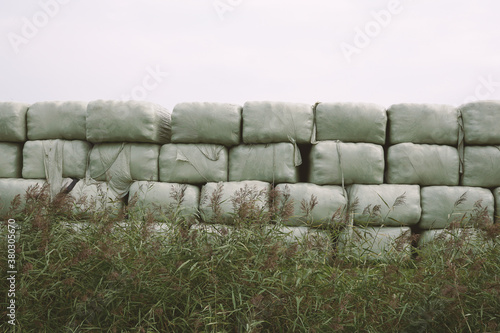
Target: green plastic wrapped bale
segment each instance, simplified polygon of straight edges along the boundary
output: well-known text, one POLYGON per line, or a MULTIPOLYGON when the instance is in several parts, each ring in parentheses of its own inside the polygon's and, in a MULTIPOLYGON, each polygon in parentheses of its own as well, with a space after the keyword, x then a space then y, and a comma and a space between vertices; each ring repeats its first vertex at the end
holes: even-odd
POLYGON ((420 194, 420 187, 417 185, 395 185, 384 184, 380 185, 351 185, 348 189, 350 203, 358 203, 352 209, 354 225, 375 225, 392 227, 399 226, 410 226, 418 223, 421 217, 420 194))
POLYGON ((23 148, 23 144, 15 143, 0 143, 0 178, 21 178, 22 172, 22 162, 23 148))
POLYGON ((175 106, 172 112, 172 143, 198 143, 219 144, 227 146, 233 146, 240 144, 241 128, 241 116, 242 106, 224 103, 210 103, 206 102, 202 103, 197 102, 195 103, 180 103, 175 106))
POLYGON ((268 211, 269 194, 271 189, 271 184, 259 181, 244 181, 242 182, 230 182, 208 183, 202 187, 199 208, 200 219, 207 223, 214 223, 233 224, 236 218, 244 219, 246 217, 252 219, 255 217, 265 215, 268 211))
POLYGON ((76 140, 86 140, 86 122, 87 102, 77 101, 50 101, 48 102, 39 102, 30 106, 27 113, 27 135, 29 140, 44 140, 53 139, 76 140))
POLYGON ((145 213, 152 212, 157 220, 163 220, 171 218, 174 216, 183 217, 189 220, 194 220, 197 213, 200 197, 200 190, 197 186, 184 184, 152 182, 139 181, 133 183, 130 189, 129 202, 135 202, 135 208, 145 213))
POLYGON ((500 145, 500 132, 498 129, 500 122, 500 101, 479 101, 466 104, 458 107, 462 114, 464 127, 465 143, 467 145, 500 145))
POLYGON ((257 180, 274 183, 296 183, 299 179, 297 164, 295 160, 296 152, 296 147, 290 143, 275 143, 277 144, 259 145, 241 145, 231 148, 229 152, 229 181, 257 180))
POLYGON ((254 102, 246 102, 243 107, 242 116, 243 125, 242 134, 244 144, 267 143, 290 142, 300 144, 306 144, 311 142, 313 132, 314 118, 312 106, 308 104, 280 102, 252 101, 254 102))
POLYGON ((211 182, 228 181, 228 153, 227 148, 221 145, 203 144, 166 144, 161 147, 159 161, 159 174, 161 182, 177 183, 200 184, 211 182))
MULTIPOLYGON (((441 242, 447 242, 455 240, 455 241, 460 242, 461 252, 465 252, 470 249, 484 246, 486 243, 477 229, 473 228, 455 228, 451 229, 442 229, 426 230, 421 233, 418 242, 418 246, 421 247, 428 246, 432 243, 436 244, 441 242), (467 245, 467 250, 463 247, 467 245)), ((442 243, 445 247, 446 245, 442 243)))
POLYGON ((27 141, 24 146, 23 153, 23 160, 22 177, 28 179, 47 179, 49 176, 50 169, 56 169, 60 168, 61 173, 60 177, 85 178, 86 169, 88 162, 88 155, 91 148, 91 144, 85 141, 75 140, 70 141, 64 140, 38 140, 36 141, 27 141), (53 154, 50 153, 54 150, 53 154))
POLYGON ((26 192, 31 188, 35 188, 41 189, 46 185, 46 181, 42 179, 33 180, 31 179, 1 178, 0 181, 0 220, 5 219, 12 218, 10 209, 12 201, 19 195, 20 200, 19 205, 16 209, 16 213, 20 211, 25 207, 26 197, 26 192))
POLYGON ((89 162, 89 174, 87 178, 91 178, 100 181, 107 181, 111 190, 113 190, 120 197, 125 196, 134 180, 143 181, 158 181, 158 162, 160 149, 161 145, 138 143, 105 143, 95 145, 91 152, 89 162))
POLYGON ((316 108, 315 118, 316 126, 316 137, 318 141, 331 140, 338 140, 348 142, 361 142, 385 145, 387 117, 385 108, 375 104, 369 103, 319 103, 316 108))
POLYGON ((425 186, 428 185, 459 185, 459 159, 458 150, 453 147, 447 146, 406 143, 402 143, 389 147, 387 155, 387 159, 386 182, 390 184, 416 184, 425 186))
POLYGON ((120 214, 123 208, 123 201, 117 196, 115 192, 111 190, 106 182, 100 182, 80 180, 71 190, 69 193, 74 203, 73 214, 87 216, 93 213, 105 210, 112 216, 116 216, 120 214))
POLYGON ((279 212, 283 212, 293 207, 293 211, 291 216, 282 216, 284 225, 291 226, 310 226, 319 227, 324 226, 341 221, 347 211, 347 199, 344 192, 340 186, 323 186, 307 183, 298 183, 294 184, 278 184, 275 189, 279 194, 276 203, 279 212))
POLYGON ((500 146, 466 146, 464 156, 464 171, 462 179, 462 185, 467 186, 494 187, 500 186, 500 146))
POLYGON ((494 200, 492 192, 488 189, 475 187, 449 186, 430 186, 421 188, 421 199, 422 215, 418 225, 421 229, 442 229, 446 228, 452 223, 458 222, 461 227, 469 227, 474 226, 484 209, 488 218, 493 222, 494 204, 494 200))
POLYGON ((30 104, 16 102, 0 102, 0 142, 25 142, 27 139, 26 119, 26 115, 29 105, 30 104))
POLYGON ((379 184, 383 183, 384 171, 384 152, 382 146, 368 143, 345 143, 334 141, 321 141, 312 147, 310 155, 310 161, 309 182, 321 185, 326 184, 336 185, 361 184, 379 184))
POLYGON ((404 103, 400 104, 392 105, 387 111, 389 123, 388 130, 389 144, 394 145, 400 143, 408 142, 420 144, 432 144, 457 146, 459 129, 457 109, 451 105, 431 104, 420 104, 404 103))
POLYGON ((344 258, 353 258, 354 260, 369 261, 381 261, 399 259, 408 259, 411 255, 411 231, 409 227, 365 227, 355 226, 351 228, 348 228, 341 232, 338 240, 337 251, 338 255, 344 258))
POLYGON ((500 223, 500 187, 499 187, 495 189, 494 188, 493 192, 495 200, 495 223, 500 223))
POLYGON ((86 133, 87 141, 94 143, 111 142, 122 142, 155 143, 162 144, 169 143, 171 138, 171 115, 169 111, 159 105, 143 101, 121 101, 97 100, 89 103, 87 109, 87 129, 86 133))

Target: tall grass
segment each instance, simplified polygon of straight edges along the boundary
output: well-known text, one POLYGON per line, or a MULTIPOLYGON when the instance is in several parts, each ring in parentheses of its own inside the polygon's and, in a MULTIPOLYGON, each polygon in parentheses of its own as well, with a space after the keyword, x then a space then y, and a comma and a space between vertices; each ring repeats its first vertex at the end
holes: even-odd
MULTIPOLYGON (((122 216, 103 211, 86 216, 85 223, 72 213, 74 203, 62 196, 51 202, 45 191, 31 191, 27 194, 28 204, 15 215, 19 226, 16 332, 492 332, 500 330, 500 225, 483 225, 473 246, 466 233, 449 232, 454 236, 438 239, 415 251, 413 258, 366 262, 343 256, 333 244, 338 228, 327 229, 332 234, 327 238, 310 235, 292 243, 289 235, 281 232, 280 218, 273 214, 278 211, 290 211, 289 207, 278 207, 270 213, 256 210, 252 201, 253 196, 243 191, 235 200, 235 224, 228 226, 195 228, 174 209, 162 219, 162 230, 158 230, 154 217, 158 213, 130 207, 122 216)), ((2 293, 1 319, 6 318, 7 293, 2 293)), ((13 328, 2 319, 0 331, 7 332, 13 328)), ((6 255, 0 257, 1 271, 6 271, 6 255)), ((2 278, 0 290, 7 290, 7 282, 2 278)), ((2 253, 6 253, 6 242, 2 242, 2 253)))

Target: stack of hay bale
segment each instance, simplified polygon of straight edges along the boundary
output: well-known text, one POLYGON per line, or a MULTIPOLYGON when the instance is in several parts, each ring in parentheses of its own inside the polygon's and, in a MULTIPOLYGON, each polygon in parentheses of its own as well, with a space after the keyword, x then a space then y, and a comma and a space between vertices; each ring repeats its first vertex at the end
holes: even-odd
POLYGON ((408 226, 418 222, 420 211, 418 186, 410 185, 391 185, 383 184, 385 167, 384 148, 386 137, 387 114, 383 107, 369 103, 319 103, 316 108, 317 144, 311 149, 309 181, 313 183, 347 186, 349 209, 352 220, 352 226, 342 232, 340 245, 343 251, 359 256, 377 256, 385 252, 391 252, 393 247, 396 247, 394 240, 401 238, 410 232, 408 226), (407 204, 399 208, 403 194, 407 204), (397 203, 395 208, 393 203, 397 203))
POLYGON ((475 201, 480 200, 489 207, 489 214, 493 215, 493 196, 488 189, 476 187, 481 185, 469 183, 464 186, 458 186, 462 168, 460 156, 461 147, 462 127, 460 113, 455 107, 447 105, 425 104, 398 104, 390 107, 388 111, 389 127, 388 137, 391 145, 388 149, 386 179, 388 183, 417 184, 421 186, 420 192, 422 213, 417 225, 422 231, 421 244, 437 236, 452 223, 459 222, 461 227, 470 225, 470 216, 464 216, 465 212, 473 209, 475 201))

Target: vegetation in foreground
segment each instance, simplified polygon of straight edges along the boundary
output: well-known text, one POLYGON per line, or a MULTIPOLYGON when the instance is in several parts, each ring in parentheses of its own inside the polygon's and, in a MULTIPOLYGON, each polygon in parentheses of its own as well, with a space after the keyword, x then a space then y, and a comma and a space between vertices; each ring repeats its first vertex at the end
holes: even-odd
MULTIPOLYGON (((16 332, 492 332, 500 330, 500 229, 498 224, 484 226, 479 229, 480 239, 470 240, 465 233, 430 243, 422 249, 415 249, 413 257, 397 256, 381 261, 362 261, 338 253, 332 242, 312 235, 298 242, 291 242, 289 235, 279 232, 280 220, 256 210, 252 202, 238 202, 233 227, 194 228, 173 208, 164 218, 164 232, 155 231, 154 213, 131 208, 126 212, 128 219, 122 224, 123 216, 114 216, 105 211, 86 215, 86 223, 72 213, 75 203, 62 196, 51 202, 45 191, 27 192, 27 206, 15 217, 20 229, 17 249, 18 279, 16 283, 16 332)), ((7 332, 13 328, 5 320, 7 294, 2 292, 0 331, 7 332)), ((6 272, 7 258, 4 254, 0 259, 0 267, 6 272)), ((0 290, 7 290, 7 280, 1 279, 0 290)), ((1 242, 1 253, 6 253, 6 242, 1 242)))

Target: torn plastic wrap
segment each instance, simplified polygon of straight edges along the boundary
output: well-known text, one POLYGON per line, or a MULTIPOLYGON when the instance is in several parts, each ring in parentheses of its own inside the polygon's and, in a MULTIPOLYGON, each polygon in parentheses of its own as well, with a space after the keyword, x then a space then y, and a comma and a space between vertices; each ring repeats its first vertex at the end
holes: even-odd
POLYGON ((228 181, 228 153, 227 148, 221 145, 203 144, 167 144, 162 146, 159 159, 160 181, 174 183, 203 184, 209 182, 228 181))
POLYGON ((498 146, 466 146, 464 152, 464 172, 462 178, 462 185, 467 186, 494 187, 500 186, 500 145, 498 146))
POLYGON ((381 185, 352 185, 348 187, 349 199, 350 204, 357 203, 353 209, 353 217, 355 225, 373 225, 393 227, 400 226, 409 226, 417 224, 421 217, 420 194, 420 186, 416 185, 395 185, 383 184, 381 185))
POLYGON ((27 134, 29 140, 44 140, 53 139, 76 140, 86 140, 86 122, 87 102, 75 101, 50 101, 48 102, 37 102, 30 106, 27 113, 27 134))
POLYGON ((21 178, 22 174, 23 143, 8 143, 0 142, 0 178, 21 178))
POLYGON ((453 222, 458 222, 460 227, 472 227, 474 222, 480 220, 482 209, 485 209, 486 214, 491 221, 493 221, 494 207, 494 200, 492 192, 488 189, 473 187, 451 186, 430 186, 421 188, 421 199, 422 215, 418 225, 421 229, 442 229, 446 228, 453 222), (479 202, 481 206, 477 206, 479 202))
POLYGON ((143 181, 158 181, 158 161, 160 145, 135 143, 122 143, 120 144, 108 143, 94 145, 90 155, 88 173, 86 178, 95 180, 108 182, 110 189, 114 191, 118 197, 124 197, 129 191, 129 189, 134 180, 143 181))
POLYGON ((142 101, 123 101, 97 100, 89 103, 87 109, 87 129, 86 133, 87 141, 94 143, 115 142, 154 143, 160 144, 169 143, 171 138, 171 113, 166 109, 159 105, 153 103, 142 101))
POLYGON ((384 152, 382 146, 368 143, 346 143, 335 141, 321 141, 312 147, 310 155, 310 163, 309 182, 322 185, 325 184, 337 185, 360 184, 379 184, 383 183, 385 162, 384 161, 384 152))
POLYGON ((238 105, 223 103, 206 103, 180 103, 175 106, 172 112, 172 143, 197 143, 220 144, 229 147, 240 144, 241 130, 241 115, 242 107, 238 105))
POLYGON ((277 143, 273 144, 268 144, 242 145, 231 148, 229 152, 229 181, 234 181, 255 180, 273 183, 295 183, 299 181, 298 166, 302 161, 297 159, 296 147, 290 143, 277 143))
POLYGON ((370 103, 319 103, 316 108, 315 112, 316 134, 316 139, 320 141, 329 140, 338 140, 346 142, 358 142, 373 143, 383 145, 386 139, 386 131, 387 117, 385 109, 381 106, 370 103))
POLYGON ((11 102, 0 102, 0 142, 25 142, 27 138, 26 116, 29 104, 25 103, 11 102))
POLYGON ((173 216, 183 217, 189 220, 194 220, 197 214, 200 197, 200 190, 197 186, 184 184, 168 183, 139 181, 132 184, 130 191, 129 202, 135 202, 135 208, 144 213, 152 212, 156 220, 165 221, 169 221, 173 216))
POLYGON ((432 144, 457 146, 459 125, 458 124, 458 113, 456 108, 450 105, 432 104, 424 104, 404 103, 392 105, 387 111, 389 122, 389 144, 394 145, 400 143, 409 142, 417 144, 432 144))
POLYGON ((386 182, 390 184, 405 184, 432 185, 459 185, 459 156, 457 148, 447 146, 406 143, 402 143, 389 147, 387 155, 387 159, 386 182))
POLYGON ((293 207, 293 211, 291 216, 284 216, 283 224, 289 226, 302 226, 325 227, 331 224, 339 223, 346 219, 347 209, 347 198, 344 194, 344 192, 340 186, 322 186, 306 183, 298 183, 294 184, 279 184, 274 189, 279 193, 275 205, 279 212, 285 211, 289 207, 293 207))

